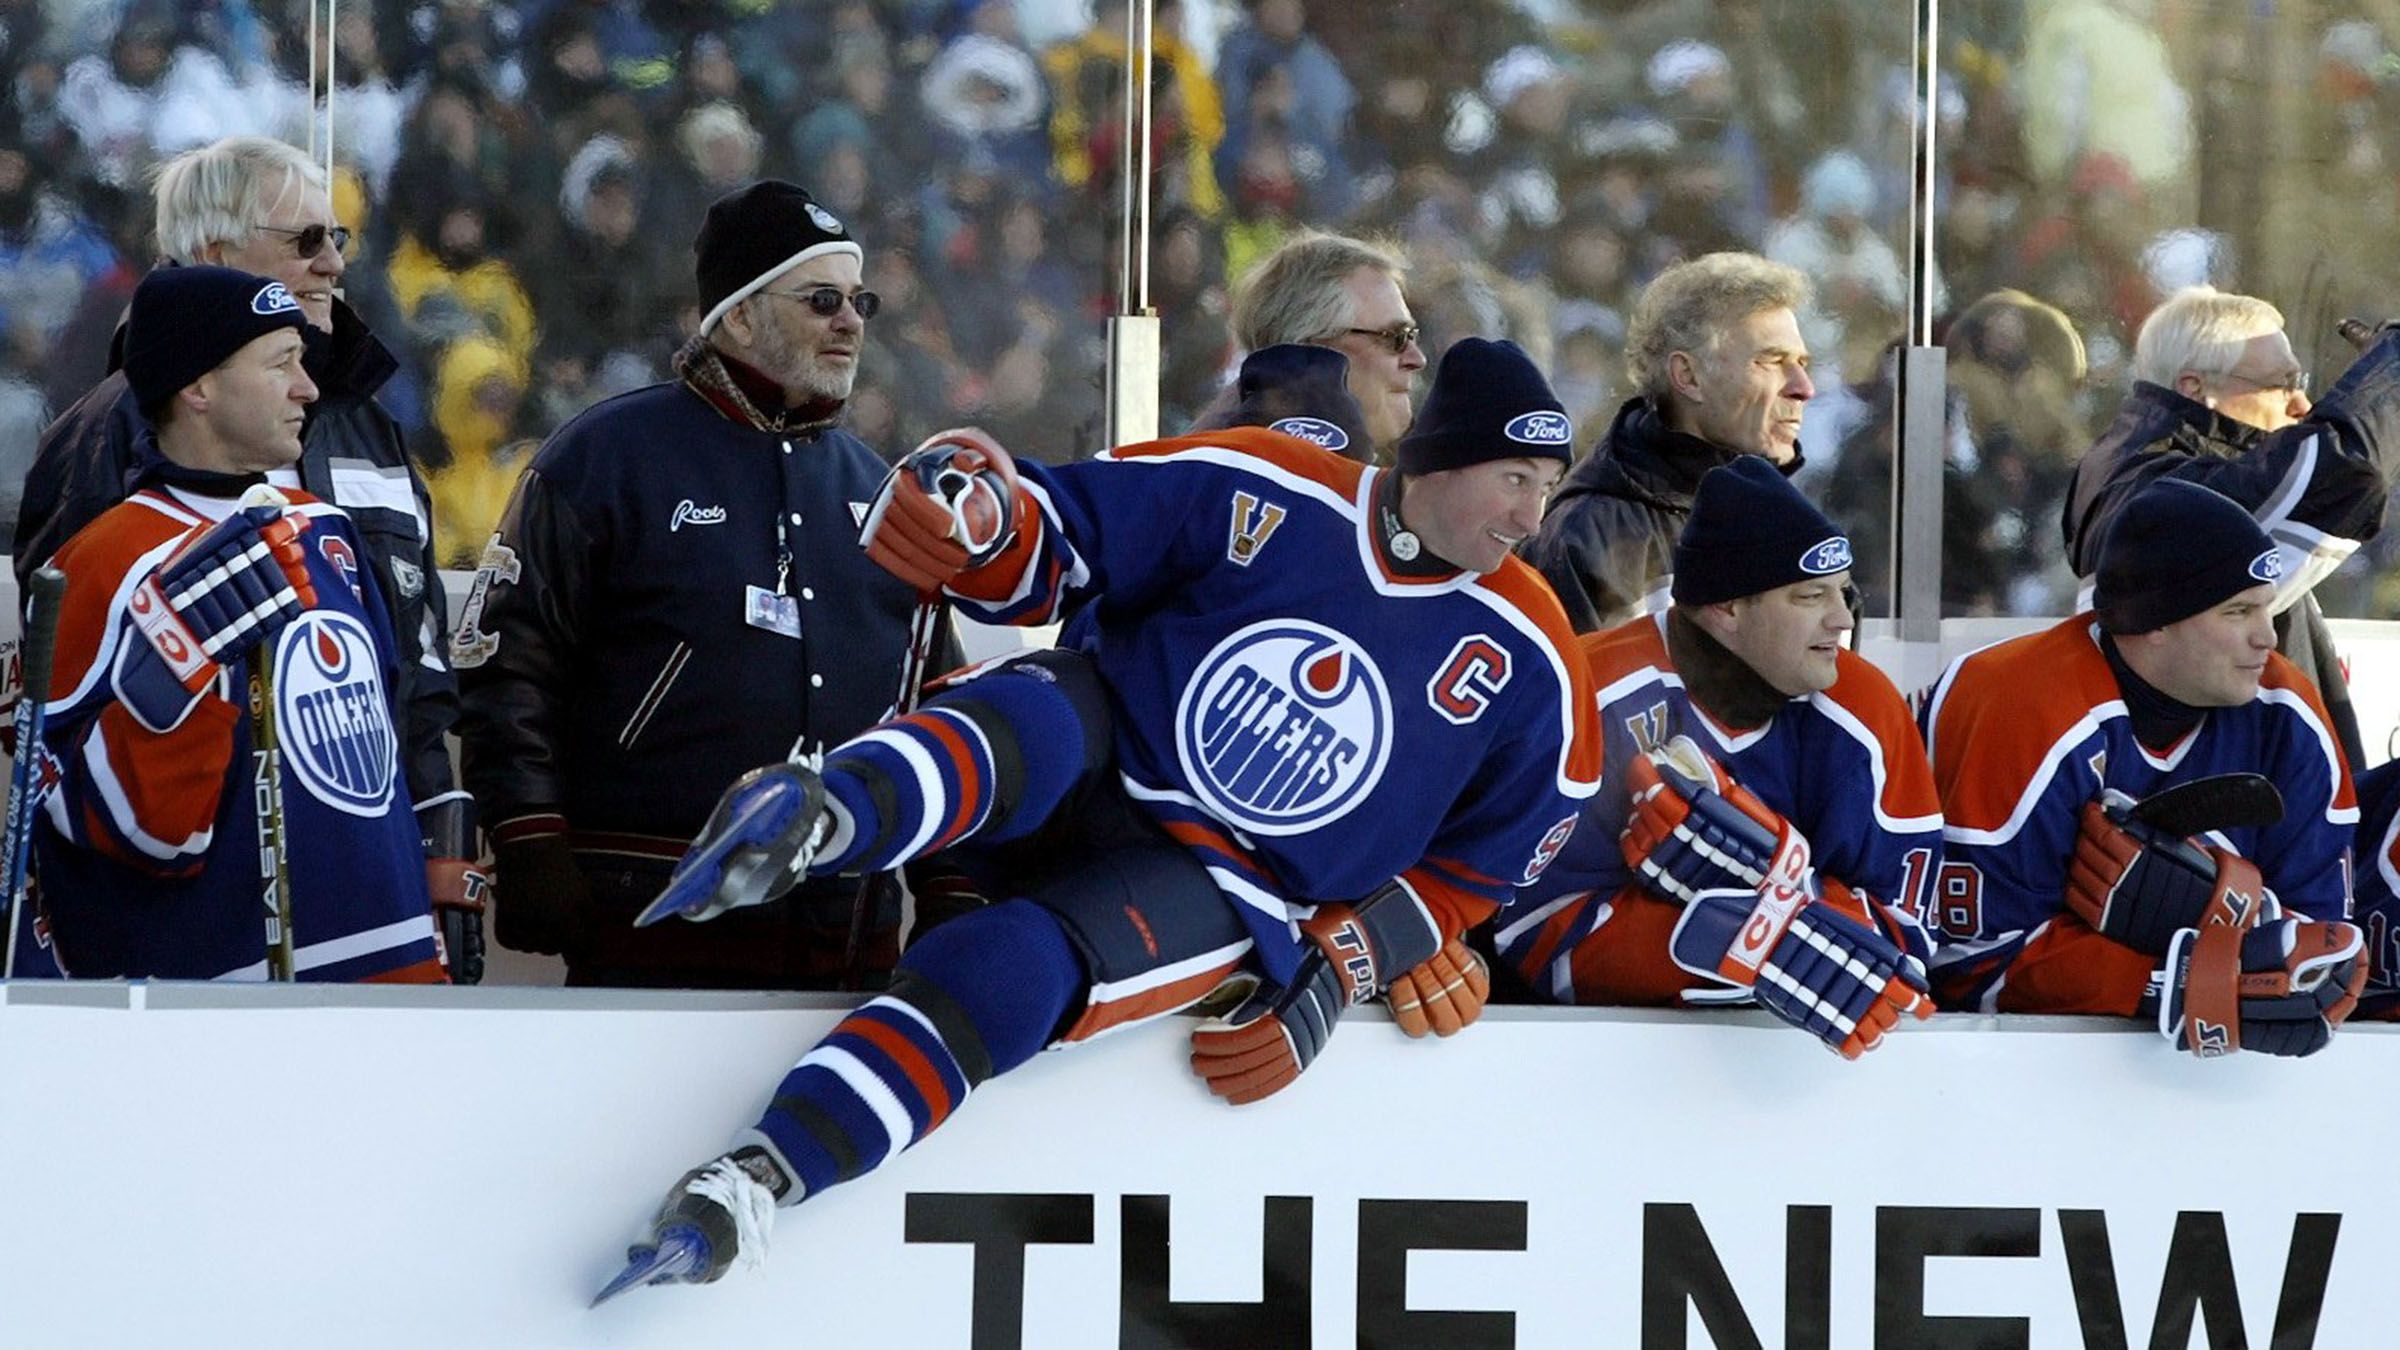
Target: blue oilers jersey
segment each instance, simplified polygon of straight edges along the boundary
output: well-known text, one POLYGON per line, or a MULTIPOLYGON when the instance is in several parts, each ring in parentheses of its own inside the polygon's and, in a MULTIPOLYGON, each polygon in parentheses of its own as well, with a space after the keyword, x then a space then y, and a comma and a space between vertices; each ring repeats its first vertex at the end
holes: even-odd
MULTIPOLYGON (((1837 654, 1837 680, 1826 690, 1789 701, 1761 726, 1738 730, 1721 724, 1694 705, 1669 655, 1664 612, 1579 638, 1579 654, 1595 687, 1607 780, 1622 785, 1629 762, 1679 735, 1688 735, 1738 783, 1806 837, 1826 900, 1878 928, 1921 959, 1929 945, 1917 918, 1926 886, 1940 860, 1942 821, 1924 751, 1904 701, 1881 671, 1849 650, 1837 654)), ((1675 1002, 1694 978, 1674 965, 1665 946, 1680 906, 1641 892, 1620 847, 1632 804, 1625 790, 1596 793, 1555 861, 1499 920, 1498 951, 1544 998, 1567 1003, 1658 1004, 1675 1002)))
POLYGON ((1298 906, 1358 899, 1396 878, 1415 891, 1453 935, 1541 873, 1598 783, 1596 745, 1586 734, 1584 675, 1562 655, 1572 641, 1556 599, 1535 573, 1512 557, 1494 574, 1400 575, 1384 555, 1372 514, 1381 473, 1271 430, 1240 428, 1122 448, 1093 461, 1059 467, 1019 466, 1038 510, 1003 560, 964 577, 952 595, 986 621, 1040 623, 1073 615, 1116 701, 1116 757, 1126 791, 1205 864, 1222 894, 1251 926, 1266 973, 1287 980, 1299 955, 1298 906))
POLYGON ((2084 613, 2045 630, 1971 653, 1952 663, 1928 696, 1922 717, 1946 819, 1946 852, 1927 914, 1941 947, 1933 968, 1935 992, 1946 1006, 1974 1010, 2132 1015, 2156 959, 2101 938, 2064 911, 2064 896, 2084 806, 2106 787, 2140 798, 2169 786, 2225 772, 2257 772, 2272 778, 2284 796, 2285 814, 2276 825, 2211 832, 2207 839, 2252 860, 2289 913, 2318 921, 2345 921, 2351 912, 2350 844, 2359 816, 2349 772, 2314 686, 2282 655, 2271 655, 2257 695, 2241 705, 2210 709, 2197 727, 2162 752, 2140 744, 2092 616, 2084 613))
POLYGON ((252 724, 244 709, 252 659, 271 660, 297 976, 302 980, 439 979, 421 841, 404 779, 391 699, 399 658, 378 589, 361 574, 359 540, 344 513, 301 492, 291 496, 310 526, 300 537, 318 602, 250 655, 233 659, 182 720, 163 732, 144 726, 116 696, 112 677, 122 643, 144 641, 125 616, 139 584, 194 531, 224 517, 234 503, 170 489, 149 489, 112 508, 68 543, 54 561, 68 575, 44 730, 44 774, 54 784, 36 840, 45 913, 60 965, 74 977, 266 978, 266 918, 252 724))

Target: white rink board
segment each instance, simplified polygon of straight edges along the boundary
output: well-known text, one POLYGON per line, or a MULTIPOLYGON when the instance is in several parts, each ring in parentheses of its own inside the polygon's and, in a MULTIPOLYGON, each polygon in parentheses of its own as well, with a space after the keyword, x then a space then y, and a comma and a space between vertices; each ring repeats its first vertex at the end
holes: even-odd
MULTIPOLYGON (((1259 1303, 1267 1196, 1304 1197, 1311 1230, 1278 1275, 1283 1322, 1227 1344, 1352 1346, 1361 1316, 1391 1320, 1400 1308, 1504 1310, 1523 1347, 1710 1345, 1696 1316, 1643 1335, 1642 1283, 1695 1270, 1691 1239, 1645 1241, 1645 1206, 1689 1206, 1763 1345, 1785 1346, 1787 1221, 1826 1279, 1827 1335, 1792 1345, 2082 1345, 2074 1285, 2112 1269, 2127 1345, 2148 1345, 2178 1211, 2219 1214, 2250 1346, 2390 1346, 2391 1282, 2400 1265, 2400 1180, 2373 1161, 2378 1124, 2400 1113, 2400 1033, 2360 1028, 2312 1061, 2194 1061, 2116 1023, 1944 1018, 1851 1065, 1759 1016, 1502 1011, 1451 1043, 1406 1043, 1377 1012, 1361 1013, 1298 1086, 1258 1108, 1222 1108, 1186 1072, 1179 1022, 1049 1057, 989 1086, 916 1154, 782 1217, 768 1268, 704 1289, 640 1290, 595 1313, 583 1307, 660 1191, 752 1117, 785 1066, 836 1014, 790 996, 600 995, 583 992, 146 989, 16 985, 0 1012, 0 1344, 11 1346, 1114 1346, 1145 1269, 1175 1302, 1259 1303), (973 1334, 973 1247, 903 1240, 909 1214, 1003 1205, 1005 1194, 1048 1194, 1044 1212, 1091 1238, 1023 1247, 1022 1281, 987 1281, 984 1336, 973 1334), (2287 1255, 2299 1212, 2339 1216, 2316 1337, 2274 1338, 2287 1255), (1392 1255, 1396 1234, 1439 1230, 1364 1201, 1494 1201, 1435 1213, 1480 1221, 1499 1249, 1392 1255), (1903 1229, 2015 1235, 2028 1255, 1910 1258, 1903 1229), (1899 1327, 1920 1277, 1925 1316, 2026 1319, 1997 1339, 1947 1341, 1899 1327), (1134 1238, 1124 1196, 1167 1196, 1169 1247, 1134 1238), (995 1319, 1006 1290, 1021 1292, 1022 1321, 995 1319), (2092 1259, 2088 1235, 2103 1222, 2113 1261, 2092 1259), (2066 1226, 2087 1236, 2071 1271, 2066 1226)), ((1402 1320, 1385 1345, 1476 1345, 1464 1327, 1402 1320)))

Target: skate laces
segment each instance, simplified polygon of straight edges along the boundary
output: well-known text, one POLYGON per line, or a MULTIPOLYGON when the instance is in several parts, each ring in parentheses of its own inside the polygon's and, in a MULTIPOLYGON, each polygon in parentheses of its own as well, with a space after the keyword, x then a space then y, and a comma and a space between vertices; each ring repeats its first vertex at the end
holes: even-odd
POLYGON ((687 1183, 686 1191, 719 1205, 733 1217, 736 1235, 731 1271, 751 1270, 762 1264, 775 1210, 775 1200, 771 1191, 728 1156, 712 1161, 687 1183))

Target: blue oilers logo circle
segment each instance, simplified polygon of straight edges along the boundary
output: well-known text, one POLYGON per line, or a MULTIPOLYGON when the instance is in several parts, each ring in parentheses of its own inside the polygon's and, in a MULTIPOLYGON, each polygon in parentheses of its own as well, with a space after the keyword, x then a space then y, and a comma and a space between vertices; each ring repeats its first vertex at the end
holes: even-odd
POLYGON ((348 614, 321 610, 306 613, 280 634, 275 655, 275 698, 283 760, 291 779, 326 806, 369 819, 382 815, 391 803, 397 763, 397 738, 391 722, 375 643, 362 621, 348 614))
POLYGON ((1186 782, 1205 807, 1231 825, 1250 833, 1275 836, 1304 832, 1338 820, 1359 806, 1378 785, 1389 758, 1394 728, 1392 705, 1384 679, 1368 653, 1351 637, 1315 623, 1281 617, 1248 625, 1218 643, 1186 683, 1176 709, 1176 751, 1186 782))
POLYGON ((1844 536, 1837 535, 1824 540, 1808 549, 1799 560, 1798 566, 1803 573, 1813 576, 1827 575, 1849 569, 1854 564, 1851 542, 1844 536))
POLYGON ((2253 558, 2247 568, 2248 575, 2257 581, 2264 583, 2279 583, 2285 573, 2282 555, 2278 549, 2270 548, 2253 558))

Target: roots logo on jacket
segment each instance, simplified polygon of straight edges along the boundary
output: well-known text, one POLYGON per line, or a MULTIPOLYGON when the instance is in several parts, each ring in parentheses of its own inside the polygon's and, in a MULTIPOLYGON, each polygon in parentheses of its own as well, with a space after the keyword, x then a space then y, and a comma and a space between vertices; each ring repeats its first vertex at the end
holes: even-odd
POLYGON ((279 640, 276 653, 275 698, 284 759, 292 778, 326 806, 360 817, 380 816, 390 804, 397 762, 397 746, 372 635, 357 618, 340 612, 312 611, 288 627, 279 640))
POLYGON ((1384 772, 1393 739, 1393 709, 1384 679, 1365 649, 1345 634, 1301 619, 1271 619, 1247 626, 1220 642, 1200 664, 1180 695, 1176 716, 1177 756, 1188 784, 1206 807, 1237 828, 1263 835, 1296 834, 1341 818, 1369 797, 1384 772))

